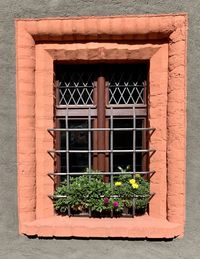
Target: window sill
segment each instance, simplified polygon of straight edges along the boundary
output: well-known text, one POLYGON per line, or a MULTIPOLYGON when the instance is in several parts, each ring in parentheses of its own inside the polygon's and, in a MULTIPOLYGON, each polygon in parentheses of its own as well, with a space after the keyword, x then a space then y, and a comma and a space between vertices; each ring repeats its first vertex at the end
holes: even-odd
POLYGON ((106 238, 110 237, 115 238, 115 237, 130 238, 173 238, 179 236, 179 237, 183 236, 183 226, 179 224, 171 223, 167 220, 154 218, 147 215, 131 218, 105 218, 99 219, 78 217, 58 216, 43 219, 39 219, 28 223, 24 223, 21 229, 23 234, 30 236, 47 237, 99 237, 106 238))

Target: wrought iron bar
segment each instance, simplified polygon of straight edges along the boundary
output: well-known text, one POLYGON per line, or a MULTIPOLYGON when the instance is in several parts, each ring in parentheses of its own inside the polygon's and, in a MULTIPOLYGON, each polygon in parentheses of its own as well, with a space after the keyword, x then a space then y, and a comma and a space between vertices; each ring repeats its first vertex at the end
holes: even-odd
POLYGON ((110 154, 110 170, 112 174, 111 175, 111 188, 113 188, 113 108, 111 108, 110 124, 110 149, 111 153, 110 154))
POLYGON ((91 145, 91 129, 90 131, 91 127, 91 113, 89 108, 88 124, 88 154, 89 152, 88 157, 88 168, 90 172, 91 170, 91 153, 90 151, 92 150, 91 145))
MULTIPOLYGON (((70 184, 69 173, 69 151, 68 153, 69 149, 69 133, 70 132, 66 131, 66 163, 67 179, 67 185, 69 189, 70 184)), ((66 110, 65 123, 67 129, 69 127, 68 122, 68 110, 66 110)), ((68 208, 68 215, 71 215, 71 209, 69 205, 68 208)))
MULTIPOLYGON (((137 171, 136 170, 136 152, 133 152, 133 172, 137 171)), ((133 133, 133 150, 136 150, 136 135, 134 130, 133 133)), ((133 128, 136 128, 136 124, 135 111, 134 106, 133 108, 133 128)), ((133 177, 134 179, 134 174, 133 177)))
POLYGON ((91 85, 89 86, 90 85, 86 86, 83 85, 71 86, 70 85, 68 86, 61 85, 56 87, 59 89, 67 89, 71 88, 75 89, 80 88, 84 89, 88 88, 92 88, 93 90, 94 86, 91 85))
POLYGON ((124 173, 120 172, 77 172, 61 173, 52 173, 54 172, 48 173, 49 177, 51 175, 63 175, 63 176, 68 174, 68 175, 72 176, 79 175, 86 175, 84 176, 91 175, 105 175, 103 174, 108 175, 133 175, 137 174, 142 175, 150 174, 154 174, 155 172, 153 169, 152 171, 148 171, 132 172, 122 172, 124 173))
MULTIPOLYGON (((91 153, 111 153, 111 152, 110 148, 109 150, 89 150, 91 151, 85 150, 49 150, 48 153, 86 153, 90 152, 91 153)), ((133 153, 131 152, 138 153, 146 153, 144 152, 148 153, 157 151, 154 149, 148 150, 148 149, 146 150, 112 150, 113 153, 133 153)))
POLYGON ((134 128, 112 128, 114 129, 108 128, 89 128, 91 129, 83 128, 79 129, 75 128, 56 128, 48 129, 49 133, 51 131, 112 131, 110 130, 115 131, 133 131, 131 130, 136 131, 155 131, 155 128, 136 128, 132 127, 134 128))
POLYGON ((128 88, 128 87, 132 88, 130 87, 135 88, 139 87, 140 88, 144 88, 144 85, 136 85, 132 84, 126 85, 116 85, 118 86, 114 85, 110 85, 109 83, 109 88, 128 88))
MULTIPOLYGON (((92 153, 90 152, 91 148, 91 130, 90 132, 91 124, 91 112, 89 108, 88 123, 88 167, 90 173, 91 169, 91 155, 92 153)), ((91 208, 89 208, 89 209, 89 215, 91 218, 92 214, 91 208)), ((91 175, 89 175, 89 181, 91 181, 91 175)))
MULTIPOLYGON (((133 194, 131 197, 135 199, 136 198, 149 198, 149 199, 155 195, 155 193, 151 193, 149 194, 143 195, 139 195, 133 194)), ((48 195, 48 197, 53 198, 67 198, 67 195, 48 195)), ((112 195, 109 197, 114 198, 122 197, 119 195, 112 195)), ((106 197, 102 195, 99 197, 103 198, 106 197)))

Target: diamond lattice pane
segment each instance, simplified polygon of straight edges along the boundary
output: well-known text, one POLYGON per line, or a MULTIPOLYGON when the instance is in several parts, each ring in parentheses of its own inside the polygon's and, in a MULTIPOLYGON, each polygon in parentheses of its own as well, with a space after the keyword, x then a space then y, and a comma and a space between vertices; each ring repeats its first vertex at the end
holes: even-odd
POLYGON ((56 79, 59 81, 58 86, 58 102, 57 100, 58 105, 92 105, 93 103, 94 80, 95 73, 91 66, 86 65, 82 66, 66 65, 59 65, 58 67, 57 65, 56 79))
POLYGON ((117 65, 113 65, 107 74, 108 87, 109 91, 109 104, 113 105, 122 104, 145 104, 146 102, 145 93, 146 89, 147 73, 147 68, 146 64, 137 64, 127 65, 123 64, 125 65, 120 65, 120 67, 117 65))

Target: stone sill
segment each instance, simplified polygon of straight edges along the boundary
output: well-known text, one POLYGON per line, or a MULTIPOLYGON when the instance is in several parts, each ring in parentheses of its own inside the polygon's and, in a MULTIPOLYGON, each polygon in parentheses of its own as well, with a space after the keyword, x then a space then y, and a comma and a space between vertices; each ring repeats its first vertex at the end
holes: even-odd
POLYGON ((169 221, 161 219, 151 217, 147 215, 131 218, 101 218, 103 219, 92 218, 60 216, 56 216, 48 218, 43 219, 39 219, 28 223, 24 223, 21 227, 21 233, 29 236, 48 237, 97 237, 106 238, 110 237, 115 238, 115 237, 128 238, 172 238, 179 237, 183 236, 183 228, 180 224, 170 223, 169 221))

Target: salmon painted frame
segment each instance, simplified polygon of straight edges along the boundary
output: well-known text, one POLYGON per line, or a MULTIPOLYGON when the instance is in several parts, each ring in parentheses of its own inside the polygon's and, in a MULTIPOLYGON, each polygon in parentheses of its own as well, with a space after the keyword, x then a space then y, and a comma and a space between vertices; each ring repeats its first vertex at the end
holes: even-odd
POLYGON ((31 19, 16 19, 16 70, 17 128, 18 197, 19 233, 27 235, 48 236, 108 237, 146 238, 165 238, 182 237, 184 232, 185 216, 185 181, 186 159, 186 80, 187 14, 164 14, 162 15, 148 15, 101 17, 75 17, 31 19), (124 61, 149 60, 150 65, 149 78, 149 91, 148 110, 150 126, 156 128, 149 145, 157 151, 150 160, 150 169, 157 171, 151 178, 151 191, 156 193, 150 202, 149 215, 132 218, 106 218, 102 219, 66 217, 59 216, 54 213, 52 202, 48 196, 53 193, 54 186, 53 181, 47 174, 53 171, 53 160, 46 151, 53 148, 53 138, 46 130, 53 127, 54 121, 53 105, 54 101, 53 90, 53 63, 58 60, 73 62, 124 61))

